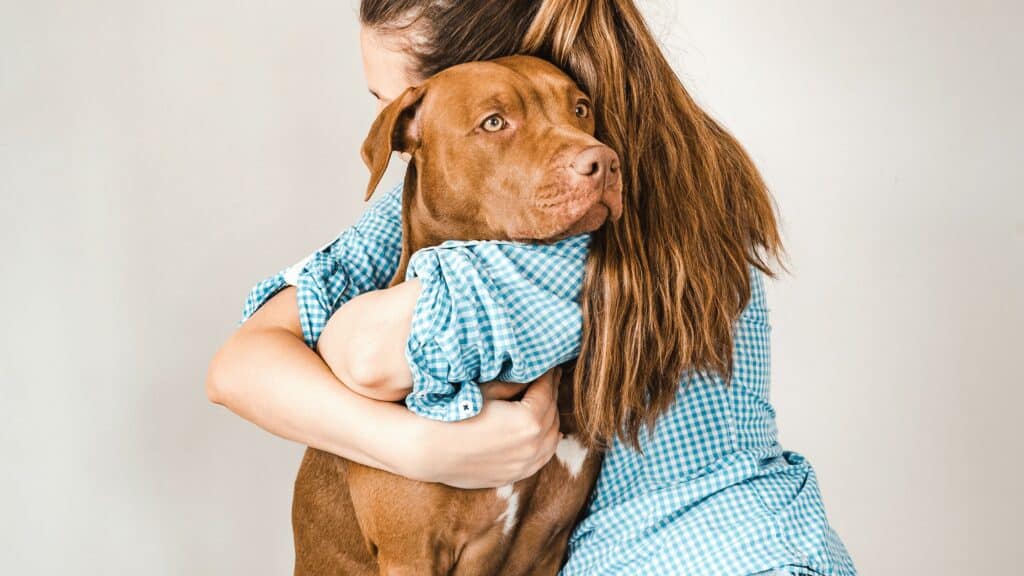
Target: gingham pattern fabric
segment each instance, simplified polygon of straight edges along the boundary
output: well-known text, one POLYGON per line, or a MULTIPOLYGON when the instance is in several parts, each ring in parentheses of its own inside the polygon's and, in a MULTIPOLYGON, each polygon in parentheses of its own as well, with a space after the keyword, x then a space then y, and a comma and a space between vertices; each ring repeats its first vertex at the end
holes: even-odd
MULTIPOLYGON (((761 274, 754 270, 752 298, 735 326, 734 377, 727 388, 718 378, 692 374, 682 381, 675 403, 641 439, 641 453, 616 442, 608 452, 586 513, 573 533, 563 575, 655 575, 726 576, 771 573, 797 575, 852 575, 857 573, 841 541, 827 522, 813 468, 800 454, 783 451, 777 440, 774 413, 768 399, 770 329, 761 274)), ((440 395, 408 400, 419 412, 446 419, 461 418, 460 401, 480 402, 474 383, 494 378, 525 382, 578 351, 579 323, 567 319, 574 308, 582 272, 587 237, 578 237, 541 250, 514 243, 454 243, 417 254, 409 273, 422 279, 425 288, 416 309, 407 353, 414 371, 423 370, 421 385, 434 386, 441 380, 440 395), (557 291, 549 297, 533 300, 544 289, 557 291), (558 318, 553 324, 542 321, 549 313, 558 318)), ((348 299, 365 290, 387 286, 400 256, 400 189, 385 194, 352 229, 306 259, 254 287, 246 303, 243 321, 284 285, 296 285, 306 343, 313 347, 329 315, 348 299)))
POLYGON ((306 344, 314 350, 329 317, 343 304, 358 294, 388 286, 397 269, 401 248, 401 185, 388 192, 372 205, 356 224, 329 243, 292 266, 262 281, 251 289, 247 298, 240 324, 253 314, 265 301, 287 285, 296 286, 300 322, 306 344))
POLYGON ((768 400, 770 333, 762 275, 754 269, 752 297, 735 326, 734 377, 727 388, 720 378, 691 374, 680 388, 674 404, 658 421, 653 432, 641 434, 641 453, 615 442, 607 454, 587 513, 570 538, 570 555, 563 575, 621 574, 640 575, 743 575, 775 570, 784 574, 822 574, 849 575, 857 573, 839 538, 827 523, 813 469, 800 454, 783 451, 778 443, 773 410, 768 400))
POLYGON ((579 299, 590 235, 579 235, 548 245, 507 242, 471 242, 451 241, 419 251, 411 257, 406 278, 419 277, 424 287, 416 304, 406 354, 413 376, 413 391, 405 400, 409 409, 423 416, 452 422, 478 414, 483 402, 478 383, 494 380, 529 383, 554 366, 575 358, 579 352, 582 318, 579 299))

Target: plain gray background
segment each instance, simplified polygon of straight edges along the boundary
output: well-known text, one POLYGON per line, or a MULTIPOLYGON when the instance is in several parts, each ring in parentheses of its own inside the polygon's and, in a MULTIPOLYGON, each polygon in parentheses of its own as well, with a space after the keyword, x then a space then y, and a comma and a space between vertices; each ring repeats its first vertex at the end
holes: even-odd
MULTIPOLYGON (((358 217, 366 174, 357 150, 374 111, 361 76, 354 0, 275 2, 112 0, 73 2, 3 0, 0 15, 0 226, 4 330, 0 350, 0 519, 0 574, 286 574, 291 570, 290 491, 302 448, 266 433, 206 401, 203 383, 208 360, 234 327, 250 285, 318 248, 358 217)), ((764 173, 778 201, 794 273, 771 285, 774 397, 783 444, 815 463, 830 516, 864 574, 1009 573, 1019 568, 1021 359, 1022 351, 1022 155, 1021 4, 1013 1, 668 1, 643 3, 687 87, 744 143, 764 173)))

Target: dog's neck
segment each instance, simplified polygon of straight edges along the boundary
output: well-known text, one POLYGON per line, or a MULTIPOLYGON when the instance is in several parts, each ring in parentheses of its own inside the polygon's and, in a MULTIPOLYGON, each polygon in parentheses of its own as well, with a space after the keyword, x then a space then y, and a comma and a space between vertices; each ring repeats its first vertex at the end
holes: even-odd
POLYGON ((421 249, 438 245, 446 240, 451 239, 451 235, 443 233, 443 227, 433 220, 424 208, 419 206, 416 193, 419 185, 417 168, 414 161, 410 161, 403 184, 401 218, 402 222, 402 251, 398 267, 392 279, 391 287, 404 281, 409 261, 413 253, 421 249))

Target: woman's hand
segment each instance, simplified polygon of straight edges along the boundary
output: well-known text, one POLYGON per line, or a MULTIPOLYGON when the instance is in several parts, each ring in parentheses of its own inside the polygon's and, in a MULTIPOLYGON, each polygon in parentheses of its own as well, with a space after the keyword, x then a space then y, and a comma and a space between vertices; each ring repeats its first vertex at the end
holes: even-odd
POLYGON ((532 475, 547 463, 553 455, 560 439, 557 399, 557 386, 560 379, 560 368, 554 368, 529 385, 522 399, 517 402, 487 398, 479 415, 465 421, 449 423, 423 419, 423 428, 413 448, 416 453, 410 455, 408 470, 399 469, 400 474, 419 480, 442 483, 459 488, 486 488, 502 486, 532 475))

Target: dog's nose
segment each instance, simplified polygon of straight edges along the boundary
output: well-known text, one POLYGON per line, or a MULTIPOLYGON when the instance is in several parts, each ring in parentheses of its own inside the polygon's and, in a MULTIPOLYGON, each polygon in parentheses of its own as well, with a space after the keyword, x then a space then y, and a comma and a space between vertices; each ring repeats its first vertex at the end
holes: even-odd
POLYGON ((619 169, 619 161, 616 153, 607 146, 597 145, 585 149, 578 154, 571 163, 572 171, 584 179, 591 180, 600 184, 609 173, 615 174, 619 169))
POLYGON ((568 173, 570 186, 574 188, 590 189, 598 195, 598 201, 608 208, 608 218, 613 221, 618 219, 622 212, 622 177, 618 155, 610 147, 603 145, 596 145, 587 148, 578 153, 572 162, 568 173))

